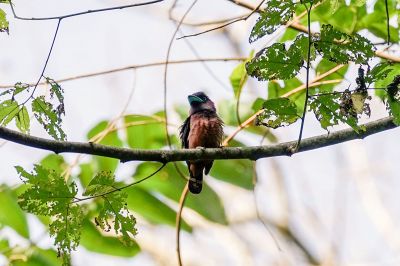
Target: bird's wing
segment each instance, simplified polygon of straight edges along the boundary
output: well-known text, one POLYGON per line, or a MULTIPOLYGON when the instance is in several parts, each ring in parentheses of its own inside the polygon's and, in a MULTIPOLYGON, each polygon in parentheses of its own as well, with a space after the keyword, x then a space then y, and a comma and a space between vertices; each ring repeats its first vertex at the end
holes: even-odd
POLYGON ((190 128, 190 115, 184 122, 180 128, 180 137, 183 149, 184 148, 188 148, 189 146, 188 139, 190 128))

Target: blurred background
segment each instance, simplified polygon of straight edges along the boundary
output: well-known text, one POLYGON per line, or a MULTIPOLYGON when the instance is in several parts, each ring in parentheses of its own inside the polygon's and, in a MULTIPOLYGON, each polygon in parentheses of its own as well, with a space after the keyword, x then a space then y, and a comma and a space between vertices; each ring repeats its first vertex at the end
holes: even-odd
MULTIPOLYGON (((392 129, 364 139, 285 157, 261 159, 255 163, 248 161, 218 162, 206 180, 210 188, 209 193, 188 196, 190 206, 184 209, 182 216, 188 226, 181 234, 181 251, 184 265, 400 265, 400 233, 397 227, 400 221, 399 141, 400 129, 392 129)), ((178 1, 172 10, 173 0, 152 5, 63 19, 45 75, 56 80, 130 66, 165 62, 168 47, 177 24, 169 16, 179 21, 192 1, 178 1)), ((115 145, 120 139, 125 146, 147 148, 166 148, 162 125, 130 129, 123 126, 127 121, 145 118, 163 121, 164 64, 150 67, 139 67, 91 77, 74 79, 59 83, 65 91, 65 115, 63 126, 69 141, 85 141, 105 128, 106 123, 115 120, 120 129, 105 144, 115 145), (150 131, 159 132, 157 136, 148 136, 150 131)), ((211 61, 169 64, 167 75, 167 109, 174 148, 179 148, 175 140, 178 128, 188 110, 187 95, 200 90, 206 92, 217 104, 219 112, 226 124, 225 133, 232 133, 237 125, 235 114, 236 101, 229 77, 242 58, 248 57, 252 50, 258 51, 267 44, 277 41, 285 34, 285 28, 251 45, 247 39, 258 16, 257 13, 245 21, 240 21, 221 29, 197 36, 173 41, 169 60, 232 59, 228 61, 211 61)), ((142 251, 135 254, 114 255, 111 248, 103 252, 84 240, 72 256, 72 265, 177 265, 174 221, 181 189, 167 191, 156 187, 163 181, 177 177, 172 166, 147 182, 140 188, 173 211, 164 220, 162 208, 157 217, 149 218, 149 210, 137 211, 153 201, 134 201, 135 190, 128 192, 132 200, 129 207, 137 219, 138 234, 135 238, 142 251)), ((57 21, 24 21, 14 19, 8 5, 1 4, 10 23, 10 34, 0 34, 0 85, 35 82, 39 76, 46 58, 56 26, 57 21)), ((0 238, 8 240, 15 253, 16 265, 23 265, 19 259, 25 259, 27 265, 52 265, 53 253, 41 264, 29 264, 28 258, 35 248, 45 250, 55 248, 45 226, 37 217, 27 213, 27 229, 18 231, 8 223, 4 210, 0 217, 0 238)), ((14 0, 15 10, 20 16, 31 17, 51 16, 132 3, 127 1, 95 0, 70 1, 30 0, 14 0)), ((4 186, 15 190, 21 183, 13 166, 20 165, 27 169, 48 156, 48 152, 0 140, 0 179, 4 186)), ((199 0, 188 15, 176 37, 209 29, 210 25, 194 26, 188 25, 233 18, 247 14, 251 11, 228 1, 211 1, 199 0)), ((139 162, 133 162, 117 165, 113 160, 105 162, 95 157, 63 153, 60 165, 69 168, 71 176, 84 186, 84 170, 89 168, 94 172, 110 166, 119 180, 129 182, 142 172, 137 169, 139 162)), ((265 128, 242 130, 231 145, 255 145, 289 141, 297 138, 300 125, 299 121, 292 125, 267 132, 265 128)), ((253 113, 252 104, 258 97, 268 98, 268 83, 249 78, 241 93, 240 110, 242 122, 253 113)), ((304 138, 327 133, 320 126, 314 115, 309 113, 305 123, 304 138)), ((358 66, 350 65, 336 89, 345 89, 350 85, 354 86, 358 66)), ((388 116, 385 107, 378 98, 372 98, 372 116, 364 122, 388 116)), ((31 135, 50 138, 39 124, 32 122, 31 135)), ((40 85, 38 94, 48 94, 48 85, 40 85)), ((377 36, 363 32, 374 41, 384 41, 377 36)), ((0 265, 7 265, 7 255, 0 257, 0 265)), ((376 1, 367 1, 366 4, 371 11, 376 1)), ((256 6, 259 1, 247 1, 251 6, 256 6)), ((394 46, 393 53, 399 56, 398 46, 394 46)), ((305 75, 302 71, 298 78, 304 82, 305 75)), ((393 19, 394 26, 398 18, 396 13, 393 19)), ((316 21, 311 27, 319 29, 316 21)), ((148 163, 138 167, 149 168, 148 163)), ((347 127, 339 126, 330 131, 347 127)), ((372 65, 380 60, 374 58, 372 65)))

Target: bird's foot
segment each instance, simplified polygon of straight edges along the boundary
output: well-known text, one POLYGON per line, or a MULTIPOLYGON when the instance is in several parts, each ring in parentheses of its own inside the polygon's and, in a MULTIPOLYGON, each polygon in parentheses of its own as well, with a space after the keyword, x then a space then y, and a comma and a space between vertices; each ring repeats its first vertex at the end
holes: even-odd
POLYGON ((198 149, 203 151, 207 148, 201 146, 197 146, 196 149, 198 149))

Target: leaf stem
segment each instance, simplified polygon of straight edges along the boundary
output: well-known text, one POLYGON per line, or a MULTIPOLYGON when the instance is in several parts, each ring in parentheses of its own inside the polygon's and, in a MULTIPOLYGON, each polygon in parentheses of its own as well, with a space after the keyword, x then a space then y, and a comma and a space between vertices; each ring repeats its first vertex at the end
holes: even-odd
POLYGON ((128 184, 119 188, 114 188, 113 190, 103 193, 96 195, 91 196, 83 198, 79 198, 72 202, 73 203, 75 203, 91 199, 99 197, 103 197, 104 198, 105 196, 110 194, 130 187, 140 183, 148 179, 156 174, 163 169, 166 165, 166 163, 163 164, 163 165, 154 172, 151 174, 141 179, 130 184, 128 184))
POLYGON ((301 124, 300 129, 298 140, 294 151, 298 151, 299 147, 300 147, 304 126, 306 116, 307 108, 309 97, 309 81, 311 54, 312 39, 311 30, 311 20, 310 18, 312 6, 313 4, 311 3, 309 8, 305 3, 304 5, 307 11, 308 35, 308 46, 307 57, 306 78, 306 95, 303 112, 301 120, 301 124))
POLYGON ((389 46, 391 41, 390 30, 390 23, 389 25, 390 20, 388 4, 388 0, 385 0, 385 4, 386 18, 387 34, 387 43, 389 46))

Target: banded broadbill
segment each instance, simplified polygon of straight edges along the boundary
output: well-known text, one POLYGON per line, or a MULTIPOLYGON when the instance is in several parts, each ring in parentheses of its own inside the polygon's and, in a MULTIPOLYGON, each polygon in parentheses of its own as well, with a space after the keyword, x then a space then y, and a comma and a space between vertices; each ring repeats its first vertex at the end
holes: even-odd
MULTIPOLYGON (((180 136, 183 148, 189 149, 196 148, 215 148, 220 147, 223 135, 223 123, 217 114, 214 103, 202 92, 198 92, 188 96, 188 100, 190 105, 189 117, 184 122, 180 130, 180 136)), ((207 175, 209 172, 213 164, 213 160, 196 160, 194 161, 187 161, 187 163, 190 175, 189 186, 189 191, 195 194, 201 193, 202 187, 203 173, 207 175)))

